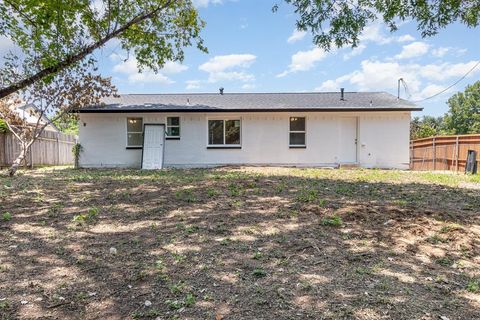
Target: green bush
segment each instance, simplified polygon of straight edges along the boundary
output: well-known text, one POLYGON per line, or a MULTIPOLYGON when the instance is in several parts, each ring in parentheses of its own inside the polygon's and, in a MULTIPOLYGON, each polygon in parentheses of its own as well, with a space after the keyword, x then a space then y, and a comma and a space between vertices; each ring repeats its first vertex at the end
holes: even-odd
POLYGON ((7 125, 3 119, 0 119, 0 133, 5 133, 9 132, 8 126, 7 125))

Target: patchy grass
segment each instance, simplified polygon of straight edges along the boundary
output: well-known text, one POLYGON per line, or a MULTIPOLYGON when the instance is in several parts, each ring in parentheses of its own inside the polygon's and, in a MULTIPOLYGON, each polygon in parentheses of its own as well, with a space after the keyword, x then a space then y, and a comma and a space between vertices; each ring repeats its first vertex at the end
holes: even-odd
POLYGON ((255 167, 245 168, 146 171, 132 170, 77 170, 49 168, 21 172, 14 178, 0 176, 0 319, 32 318, 85 319, 112 318, 156 319, 344 319, 476 319, 480 318, 479 270, 480 206, 480 176, 380 170, 341 170, 255 167))

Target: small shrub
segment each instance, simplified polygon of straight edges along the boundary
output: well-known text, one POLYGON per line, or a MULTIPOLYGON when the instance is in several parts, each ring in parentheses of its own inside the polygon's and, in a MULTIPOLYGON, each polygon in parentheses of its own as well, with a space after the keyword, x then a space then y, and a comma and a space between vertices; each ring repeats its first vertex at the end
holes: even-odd
POLYGON ((341 218, 337 215, 333 215, 333 216, 323 218, 321 222, 323 226, 329 226, 338 227, 342 226, 343 222, 341 218))
POLYGON ((4 212, 2 216, 2 220, 5 221, 10 221, 12 217, 12 214, 9 212, 4 212))

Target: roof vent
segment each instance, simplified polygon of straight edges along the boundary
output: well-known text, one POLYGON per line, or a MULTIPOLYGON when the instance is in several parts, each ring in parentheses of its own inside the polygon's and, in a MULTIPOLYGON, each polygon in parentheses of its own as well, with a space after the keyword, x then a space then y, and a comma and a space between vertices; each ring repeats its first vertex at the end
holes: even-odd
POLYGON ((342 101, 346 100, 344 98, 344 88, 341 88, 340 90, 341 96, 340 100, 342 101))
POLYGON ((224 93, 224 88, 222 87, 220 87, 219 90, 220 95, 223 95, 224 93))

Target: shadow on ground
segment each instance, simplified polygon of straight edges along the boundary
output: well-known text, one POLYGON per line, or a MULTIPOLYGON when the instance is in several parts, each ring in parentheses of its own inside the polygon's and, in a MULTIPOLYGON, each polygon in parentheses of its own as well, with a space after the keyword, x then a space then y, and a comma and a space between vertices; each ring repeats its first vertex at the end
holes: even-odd
POLYGON ((170 170, 157 172, 94 170, 33 171, 13 179, 0 177, 0 214, 11 213, 0 225, 0 318, 111 319, 137 318, 182 319, 436 319, 442 316, 451 319, 480 319, 479 269, 480 197, 478 190, 453 187, 410 178, 410 173, 366 171, 284 170, 272 172, 246 169, 170 170))

